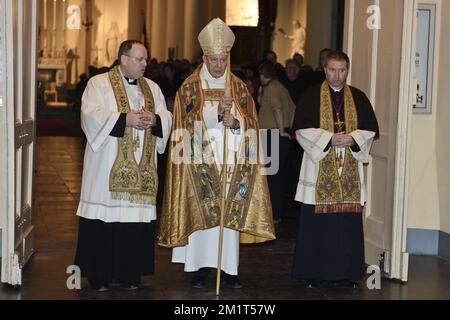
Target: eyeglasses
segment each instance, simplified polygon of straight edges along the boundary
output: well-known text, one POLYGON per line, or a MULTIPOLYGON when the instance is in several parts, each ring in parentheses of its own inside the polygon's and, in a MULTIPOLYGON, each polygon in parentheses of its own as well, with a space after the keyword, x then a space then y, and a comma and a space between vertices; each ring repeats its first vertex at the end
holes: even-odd
POLYGON ((132 56, 125 54, 125 56, 135 59, 138 63, 143 63, 144 61, 147 65, 148 63, 148 59, 143 57, 137 58, 139 57, 132 56))

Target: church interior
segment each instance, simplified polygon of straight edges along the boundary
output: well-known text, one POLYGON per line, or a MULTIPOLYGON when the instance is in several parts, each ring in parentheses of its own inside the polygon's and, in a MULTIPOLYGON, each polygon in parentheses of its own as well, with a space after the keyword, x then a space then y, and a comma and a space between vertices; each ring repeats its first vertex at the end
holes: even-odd
MULTIPOLYGON (((245 286, 243 290, 224 289, 220 298, 226 300, 383 300, 450 299, 450 168, 450 151, 445 146, 450 134, 448 123, 450 112, 445 103, 449 100, 450 66, 446 53, 450 48, 450 20, 444 18, 450 11, 450 2, 443 0, 178 0, 35 0, 0 1, 0 147, 5 150, 0 157, 0 258, 2 262, 2 282, 0 286, 0 300, 95 300, 99 299, 142 300, 215 300, 213 280, 204 291, 191 289, 189 276, 180 265, 171 263, 171 251, 157 246, 155 252, 155 275, 144 277, 140 290, 133 292, 114 290, 105 293, 67 289, 68 267, 73 264, 78 232, 77 208, 79 204, 86 139, 80 125, 81 97, 89 79, 108 70, 115 64, 120 43, 128 39, 141 40, 148 49, 149 57, 145 76, 158 84, 164 94, 168 110, 173 111, 175 95, 182 82, 202 63, 202 52, 196 36, 212 18, 219 17, 229 25, 237 37, 231 55, 233 73, 244 80, 254 98, 258 97, 258 65, 274 52, 279 73, 287 72, 289 61, 295 61, 294 53, 301 52, 299 74, 303 76, 306 87, 318 84, 317 75, 320 70, 320 51, 326 48, 346 51, 351 59, 351 71, 348 81, 365 92, 374 106, 380 126, 380 140, 374 146, 370 165, 364 168, 368 173, 369 198, 364 220, 367 265, 377 265, 381 270, 381 290, 365 285, 368 274, 358 290, 348 290, 324 286, 311 290, 303 287, 291 275, 291 270, 300 204, 294 201, 297 173, 293 172, 284 196, 286 216, 275 225, 277 240, 259 245, 241 245, 239 273, 245 286), (19 279, 6 273, 14 263, 5 261, 16 252, 20 238, 19 279), (8 68, 10 45, 25 58, 29 53, 35 57, 8 68), (425 5, 432 30, 424 31, 414 13, 425 5), (422 36, 427 39, 426 58, 419 55, 422 36), (416 79, 416 71, 421 74, 423 64, 427 65, 423 78, 416 79), (15 75, 13 87, 6 84, 11 74, 15 75), (14 111, 17 104, 24 104, 24 110, 14 111), (22 20, 25 27, 15 34, 22 20), (296 28, 303 28, 302 40, 296 28), (34 93, 35 99, 27 97, 27 93, 34 93), (14 13, 7 21, 6 12, 14 13)), ((158 174, 163 182, 165 156, 160 156, 158 174)), ((165 190, 161 185, 159 199, 165 190)))

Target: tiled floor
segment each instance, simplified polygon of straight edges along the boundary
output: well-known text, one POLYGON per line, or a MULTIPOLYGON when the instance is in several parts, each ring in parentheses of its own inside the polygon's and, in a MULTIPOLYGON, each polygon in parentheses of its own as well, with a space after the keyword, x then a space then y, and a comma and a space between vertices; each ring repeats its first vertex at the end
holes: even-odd
MULTIPOLYGON (((34 195, 35 254, 23 272, 23 286, 18 290, 5 285, 0 285, 0 300, 7 299, 150 299, 215 300, 215 278, 211 275, 208 289, 202 290, 190 289, 190 275, 183 272, 182 265, 170 263, 170 250, 158 247, 156 251, 156 271, 154 276, 143 278, 143 288, 135 292, 124 292, 116 289, 106 293, 96 293, 89 290, 69 290, 65 284, 69 275, 66 271, 73 261, 77 235, 77 218, 75 214, 79 198, 84 145, 84 139, 75 137, 46 137, 40 136, 38 142, 34 195)), ((395 281, 382 280, 382 290, 368 290, 363 281, 360 289, 355 290, 331 288, 324 286, 311 290, 305 289, 301 283, 290 277, 297 222, 294 211, 292 217, 277 225, 277 240, 270 243, 254 246, 241 246, 240 261, 240 277, 244 285, 242 290, 223 289, 220 299, 255 300, 338 299, 450 299, 450 262, 436 257, 414 256, 410 258, 409 282, 405 285, 395 281)), ((84 279, 81 286, 87 286, 84 279)))

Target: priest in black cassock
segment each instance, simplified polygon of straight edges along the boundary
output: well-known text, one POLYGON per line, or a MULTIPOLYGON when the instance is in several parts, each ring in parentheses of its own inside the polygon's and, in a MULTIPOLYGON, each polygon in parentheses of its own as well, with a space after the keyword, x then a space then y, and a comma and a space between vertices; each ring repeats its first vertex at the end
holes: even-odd
POLYGON ((359 287, 357 281, 365 274, 364 243, 362 213, 366 198, 363 165, 369 161, 369 154, 373 140, 379 136, 378 124, 371 103, 363 92, 346 84, 350 63, 348 56, 341 51, 333 51, 328 54, 325 65, 326 80, 319 86, 309 89, 302 98, 297 109, 293 127, 297 140, 304 150, 304 154, 295 199, 302 203, 295 254, 293 273, 295 277, 306 281, 305 285, 309 288, 315 287, 319 281, 330 281, 336 285, 353 288, 359 287))
POLYGON ((149 79, 143 77, 147 64, 148 55, 146 47, 140 42, 135 40, 126 40, 120 46, 118 54, 119 64, 106 73, 99 74, 90 79, 82 97, 81 112, 81 125, 87 140, 84 158, 82 186, 77 214, 80 218, 75 264, 81 268, 81 276, 88 278, 91 288, 100 292, 111 290, 109 285, 118 283, 123 290, 138 290, 141 276, 154 274, 154 227, 157 217, 156 202, 158 186, 157 165, 157 155, 164 152, 171 130, 172 116, 166 107, 165 99, 158 85, 149 79))

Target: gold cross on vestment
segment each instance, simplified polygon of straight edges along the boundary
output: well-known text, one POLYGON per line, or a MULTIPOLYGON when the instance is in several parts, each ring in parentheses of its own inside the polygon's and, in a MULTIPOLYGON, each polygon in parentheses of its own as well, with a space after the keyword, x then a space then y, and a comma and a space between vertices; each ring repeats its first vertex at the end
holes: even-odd
POLYGON ((337 127, 338 132, 341 132, 344 126, 345 122, 341 121, 339 117, 339 114, 337 114, 337 119, 338 119, 335 123, 336 129, 337 127))

